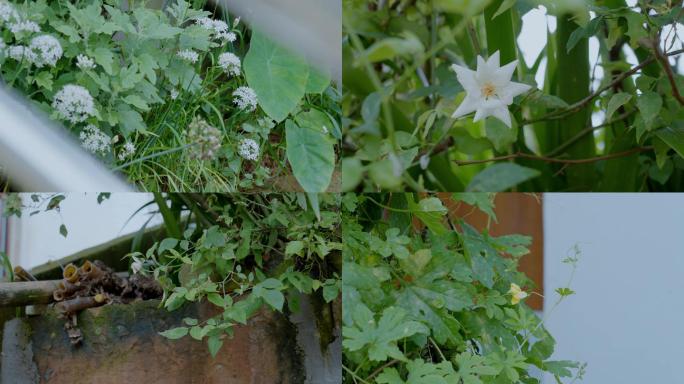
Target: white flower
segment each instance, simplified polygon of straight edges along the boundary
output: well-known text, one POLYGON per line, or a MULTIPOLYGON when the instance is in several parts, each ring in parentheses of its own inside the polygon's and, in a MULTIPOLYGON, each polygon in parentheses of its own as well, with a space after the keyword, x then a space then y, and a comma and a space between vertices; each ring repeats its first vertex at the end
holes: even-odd
POLYGON ((60 117, 74 123, 85 121, 89 117, 95 115, 95 109, 94 100, 86 88, 77 85, 67 84, 54 96, 52 106, 57 112, 60 117))
POLYGON ((141 271, 143 267, 143 263, 140 259, 136 258, 134 258, 134 262, 132 263, 131 264, 131 269, 133 273, 133 274, 137 274, 141 271))
POLYGON ((427 155, 422 155, 419 160, 419 163, 422 170, 426 170, 429 165, 430 161, 430 157, 427 155))
POLYGON ((56 38, 50 35, 40 35, 32 39, 29 48, 36 54, 35 65, 40 68, 46 65, 54 67, 57 61, 61 58, 63 53, 62 46, 56 38))
POLYGON ((220 34, 228 32, 229 26, 225 22, 221 20, 217 20, 207 17, 202 18, 198 19, 197 18, 196 23, 204 28, 213 32, 216 34, 220 34))
POLYGON ((239 57, 234 54, 230 52, 225 52, 220 54, 218 59, 218 63, 221 68, 228 74, 234 76, 239 76, 241 69, 241 62, 239 57))
POLYGON ((118 155, 118 159, 121 161, 125 160, 127 158, 131 157, 136 151, 135 145, 132 142, 128 141, 122 146, 122 148, 118 155))
POLYGON ((96 66, 94 59, 82 54, 77 55, 77 61, 76 66, 82 70, 87 70, 94 69, 96 66))
POLYGON ((0 1, 0 21, 3 23, 12 21, 19 20, 19 15, 13 5, 6 1, 0 1))
POLYGON ((256 161, 259 156, 260 148, 259 144, 255 141, 251 139, 245 138, 239 143, 238 150, 239 155, 248 160, 256 161))
POLYGON ((522 290, 517 284, 513 283, 510 284, 510 290, 507 292, 512 295, 511 302, 512 306, 517 304, 522 300, 528 297, 530 295, 529 294, 522 290))
POLYGON ((480 55, 477 59, 478 63, 477 71, 473 71, 467 68, 453 64, 451 68, 456 72, 458 80, 467 92, 466 97, 451 117, 457 118, 476 111, 474 119, 475 123, 489 116, 493 116, 511 128, 511 118, 507 107, 512 103, 514 97, 527 91, 532 87, 528 85, 510 81, 517 65, 516 60, 500 68, 500 55, 497 50, 486 62, 480 55))
POLYGON ((94 154, 101 154, 103 155, 110 150, 111 146, 111 138, 95 126, 96 125, 88 124, 83 130, 80 134, 80 138, 82 146, 87 150, 94 154))
POLYGON ((179 93, 177 89, 172 89, 170 92, 170 96, 172 100, 176 100, 179 95, 179 93))
POLYGON ((234 97, 233 102, 239 109, 243 109, 251 112, 255 110, 257 106, 258 101, 257 96, 253 89, 245 86, 241 86, 234 91, 233 94, 234 97))
POLYGON ((198 53, 192 50, 188 49, 184 50, 178 51, 177 56, 184 60, 185 60, 192 63, 196 63, 198 61, 199 57, 198 53))
POLYGON ((15 60, 20 61, 25 61, 29 63, 33 63, 37 59, 36 55, 33 51, 26 47, 22 45, 14 45, 8 47, 6 51, 7 56, 15 60))
POLYGON ((9 25, 11 33, 16 34, 22 32, 36 32, 34 33, 40 32, 40 28, 38 24, 32 21, 17 21, 9 25))
POLYGON ((233 42, 237 39, 237 35, 229 30, 229 27, 227 23, 221 20, 217 20, 207 17, 196 19, 196 23, 206 29, 211 31, 216 39, 221 40, 224 42, 233 42))
POLYGON ((198 116, 195 116, 188 127, 187 136, 187 141, 192 144, 194 144, 189 153, 191 159, 210 160, 214 158, 217 151, 220 149, 222 136, 221 131, 214 127, 198 116))
POLYGON ((225 43, 226 42, 230 42, 230 43, 234 42, 237 38, 237 36, 234 32, 226 31, 228 32, 223 32, 219 33, 216 35, 217 39, 221 40, 225 43))

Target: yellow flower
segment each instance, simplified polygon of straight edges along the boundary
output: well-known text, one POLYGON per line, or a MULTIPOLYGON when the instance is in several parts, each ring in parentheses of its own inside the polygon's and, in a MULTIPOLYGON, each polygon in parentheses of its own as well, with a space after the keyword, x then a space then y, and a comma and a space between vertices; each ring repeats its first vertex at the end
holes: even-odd
POLYGON ((518 304, 519 302, 529 296, 526 292, 521 289, 517 284, 511 283, 511 285, 510 289, 508 293, 512 295, 511 303, 514 305, 518 304))

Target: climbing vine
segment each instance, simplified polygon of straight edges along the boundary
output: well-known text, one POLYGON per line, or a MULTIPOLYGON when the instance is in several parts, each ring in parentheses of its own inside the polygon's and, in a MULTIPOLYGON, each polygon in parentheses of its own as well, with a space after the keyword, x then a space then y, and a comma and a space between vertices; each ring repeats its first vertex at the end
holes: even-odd
MULTIPOLYGON (((534 283, 517 268, 519 259, 527 253, 532 238, 515 234, 497 237, 476 230, 461 218, 448 215, 442 200, 450 199, 475 206, 488 215, 491 221, 497 221, 493 208, 493 196, 489 194, 455 194, 451 196, 426 196, 420 199, 414 194, 361 195, 349 194, 344 196, 343 311, 344 383, 402 384, 435 383, 481 384, 486 383, 539 383, 531 368, 550 373, 560 383, 581 378, 585 367, 576 362, 550 360, 556 342, 539 317, 523 301, 534 291, 534 283)), ((568 284, 556 291, 558 303, 573 293, 568 284)), ((574 269, 578 259, 575 255, 564 260, 574 269)))

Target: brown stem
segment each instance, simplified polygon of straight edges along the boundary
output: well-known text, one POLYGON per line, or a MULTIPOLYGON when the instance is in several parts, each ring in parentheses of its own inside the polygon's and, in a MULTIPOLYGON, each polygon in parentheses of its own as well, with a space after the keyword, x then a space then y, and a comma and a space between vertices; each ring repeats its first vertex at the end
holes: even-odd
POLYGON ((680 105, 684 106, 684 99, 680 93, 677 86, 673 69, 672 68, 667 57, 663 53, 660 48, 657 42, 654 46, 654 51, 657 59, 665 71, 671 86, 673 95, 680 105))
POLYGON ((629 150, 602 156, 580 159, 563 159, 551 157, 533 155, 528 153, 518 152, 513 154, 482 160, 463 161, 455 160, 456 164, 461 166, 487 163, 491 162, 523 158, 543 161, 551 163, 557 163, 570 165, 591 163, 604 160, 608 160, 622 157, 651 150, 654 148, 650 146, 646 146, 644 147, 636 147, 629 150))
MULTIPOLYGON (((617 84, 636 73, 643 68, 657 60, 655 56, 651 56, 633 68, 628 71, 623 73, 617 77, 610 83, 599 89, 585 98, 571 105, 566 109, 559 111, 555 111, 536 119, 528 120, 521 122, 520 127, 538 122, 550 120, 556 120, 564 118, 571 114, 581 110, 595 98, 605 91, 612 88, 617 84)), ((668 53, 666 56, 672 56, 684 53, 684 49, 668 53)))

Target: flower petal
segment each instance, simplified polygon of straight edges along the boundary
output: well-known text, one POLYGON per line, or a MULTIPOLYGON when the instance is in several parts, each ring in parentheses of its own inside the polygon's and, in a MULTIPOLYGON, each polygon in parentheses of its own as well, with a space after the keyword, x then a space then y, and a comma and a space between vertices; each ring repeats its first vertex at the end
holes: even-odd
POLYGON ((460 82, 464 89, 470 92, 472 92, 480 88, 478 87, 476 80, 476 73, 470 69, 460 66, 456 64, 452 64, 451 69, 456 73, 458 81, 460 82))
POLYGON ((509 105, 513 102, 513 98, 530 90, 532 87, 526 84, 514 82, 510 82, 504 87, 498 88, 498 94, 504 104, 509 105))
POLYGON ((468 93, 463 101, 452 115, 452 118, 457 118, 468 114, 473 112, 477 110, 478 106, 482 103, 482 100, 478 98, 473 96, 469 93, 468 93))
POLYGON ((500 51, 496 51, 491 55, 487 61, 487 65, 491 68, 498 68, 500 65, 500 51))
POLYGON ((486 118, 491 115, 491 109, 486 108, 482 106, 478 108, 474 117, 473 122, 478 122, 486 118))
POLYGON ((493 81, 494 85, 498 87, 504 87, 509 83, 516 68, 519 60, 514 60, 514 61, 498 69, 495 73, 493 81))
POLYGON ((490 114, 502 122, 508 127, 510 128, 512 127, 512 123, 509 111, 506 106, 501 106, 503 107, 492 109, 490 114))

